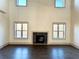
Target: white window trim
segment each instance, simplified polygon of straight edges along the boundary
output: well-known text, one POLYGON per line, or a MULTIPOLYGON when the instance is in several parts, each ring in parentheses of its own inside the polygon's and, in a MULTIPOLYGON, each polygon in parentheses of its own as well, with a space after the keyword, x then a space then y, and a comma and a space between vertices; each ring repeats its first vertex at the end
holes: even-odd
POLYGON ((14 2, 16 3, 16 7, 27 7, 28 0, 26 0, 26 5, 25 6, 19 5, 18 4, 17 0, 14 2))
POLYGON ((56 22, 58 23, 53 23, 52 26, 52 39, 55 40, 66 40, 66 32, 67 26, 66 28, 66 23, 60 22, 62 23, 56 22), (65 38, 54 38, 53 35, 54 30, 53 27, 54 24, 65 24, 65 38))
POLYGON ((54 0, 54 7, 57 8, 66 8, 66 0, 64 0, 64 7, 56 7, 56 0, 54 0))
MULTIPOLYGON (((14 35, 13 35, 15 40, 16 39, 20 39, 20 40, 24 39, 28 39, 28 35, 29 29, 29 23, 25 21, 26 22, 16 21, 15 21, 13 25, 13 31, 14 35), (27 38, 23 38, 23 36, 20 37, 22 38, 18 38, 14 36, 16 36, 15 28, 15 24, 17 24, 17 23, 21 23, 21 24, 23 23, 27 24, 27 38)), ((20 34, 22 35, 22 33, 20 34)))

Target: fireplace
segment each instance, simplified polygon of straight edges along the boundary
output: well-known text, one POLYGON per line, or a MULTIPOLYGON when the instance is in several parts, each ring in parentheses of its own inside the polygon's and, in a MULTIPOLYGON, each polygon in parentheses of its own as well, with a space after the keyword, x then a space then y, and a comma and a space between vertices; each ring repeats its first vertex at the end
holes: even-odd
POLYGON ((33 32, 33 43, 36 44, 47 44, 47 34, 48 36, 47 32, 33 32))

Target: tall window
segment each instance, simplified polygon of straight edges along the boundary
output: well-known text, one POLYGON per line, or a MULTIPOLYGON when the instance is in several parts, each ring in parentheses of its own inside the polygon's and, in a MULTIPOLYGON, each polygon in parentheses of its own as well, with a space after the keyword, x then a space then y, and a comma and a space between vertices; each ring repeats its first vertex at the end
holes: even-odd
POLYGON ((60 8, 66 7, 65 6, 65 0, 55 0, 55 7, 60 8))
POLYGON ((53 26, 53 38, 56 39, 65 39, 66 33, 66 24, 64 23, 54 23, 53 26))
POLYGON ((17 6, 27 6, 27 0, 16 0, 17 2, 16 1, 17 6))
POLYGON ((27 39, 28 37, 28 23, 18 22, 17 22, 14 24, 15 26, 14 25, 15 29, 15 38, 20 39, 27 39))

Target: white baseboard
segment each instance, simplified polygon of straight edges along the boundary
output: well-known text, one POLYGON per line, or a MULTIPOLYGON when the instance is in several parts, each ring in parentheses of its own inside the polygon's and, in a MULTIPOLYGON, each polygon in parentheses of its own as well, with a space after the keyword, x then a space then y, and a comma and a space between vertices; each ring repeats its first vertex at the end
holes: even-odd
MULTIPOLYGON (((49 45, 70 45, 78 49, 79 49, 79 46, 78 46, 74 44, 46 44, 49 45)), ((1 49, 8 45, 9 44, 13 44, 13 43, 7 43, 5 44, 1 46, 0 45, 0 49, 1 49)), ((27 45, 29 44, 25 44, 23 45, 27 45)), ((30 44, 28 45, 32 45, 34 44, 30 44)), ((17 43, 14 43, 14 46, 15 44, 17 43)), ((18 45, 19 45, 19 43, 17 44, 18 45)), ((20 44, 20 45, 21 45, 22 44, 20 44)))
MULTIPOLYGON (((29 43, 27 42, 28 43, 23 42, 25 43, 21 42, 9 42, 10 45, 34 45, 33 43, 29 43)), ((56 44, 55 43, 51 44, 48 43, 46 44, 45 45, 71 45, 71 43, 64 43, 60 44, 62 43, 56 44)), ((43 45, 45 44, 34 44, 37 45, 43 45)))
POLYGON ((33 43, 29 43, 21 42, 10 42, 7 44, 12 45, 33 45, 33 43))
POLYGON ((48 43, 48 45, 71 45, 71 43, 51 43, 53 44, 48 43))
POLYGON ((0 49, 1 49, 8 45, 8 43, 5 44, 1 46, 0 45, 0 49))

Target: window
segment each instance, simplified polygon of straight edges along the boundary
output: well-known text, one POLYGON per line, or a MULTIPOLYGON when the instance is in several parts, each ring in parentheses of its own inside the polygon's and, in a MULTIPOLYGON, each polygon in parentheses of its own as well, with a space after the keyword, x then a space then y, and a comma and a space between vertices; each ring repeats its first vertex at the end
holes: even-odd
POLYGON ((54 23, 53 26, 53 38, 56 39, 65 39, 65 35, 66 33, 65 30, 66 32, 66 27, 65 23, 54 23))
POLYGON ((28 35, 28 23, 18 22, 16 22, 15 25, 15 38, 22 39, 27 39, 28 35))
POLYGON ((17 2, 17 6, 27 6, 27 0, 16 0, 17 2))
POLYGON ((55 0, 55 7, 60 8, 66 7, 65 6, 65 0, 55 0))

